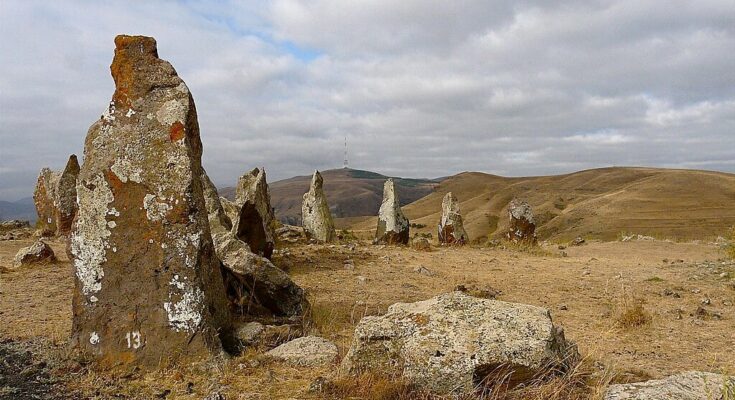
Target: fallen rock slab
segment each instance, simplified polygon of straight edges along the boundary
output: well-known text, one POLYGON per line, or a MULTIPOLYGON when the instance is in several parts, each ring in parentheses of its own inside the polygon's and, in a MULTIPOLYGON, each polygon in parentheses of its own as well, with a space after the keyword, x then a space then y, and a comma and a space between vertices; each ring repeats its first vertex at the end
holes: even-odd
POLYGON ((14 259, 13 264, 13 268, 30 265, 51 263, 56 261, 55 255, 52 249, 48 244, 41 240, 38 240, 30 246, 22 248, 18 251, 14 259))
POLYGON ((700 400, 735 399, 735 377, 712 373, 693 371, 689 371, 662 379, 628 384, 616 384, 609 387, 605 395, 604 400, 700 400))
POLYGON ((506 382, 512 386, 524 382, 549 369, 563 370, 578 357, 576 346, 565 340, 563 330, 553 324, 548 310, 536 306, 476 298, 459 292, 453 292, 415 303, 398 303, 390 306, 386 315, 364 317, 356 327, 352 344, 343 361, 341 372, 355 374, 364 371, 393 371, 402 375, 420 387, 438 394, 470 394, 477 386, 492 382, 494 374, 507 375, 506 382))
POLYGON ((316 366, 329 364, 334 362, 338 355, 338 350, 335 344, 323 338, 314 336, 305 336, 285 343, 266 353, 269 356, 275 359, 284 361, 292 365, 301 366, 316 366))

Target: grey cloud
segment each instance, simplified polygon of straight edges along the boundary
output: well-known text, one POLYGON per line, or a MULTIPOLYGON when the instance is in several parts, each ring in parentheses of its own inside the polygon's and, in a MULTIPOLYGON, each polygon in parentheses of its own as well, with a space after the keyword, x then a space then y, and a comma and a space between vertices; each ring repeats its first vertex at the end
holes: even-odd
POLYGON ((469 169, 507 175, 551 174, 609 165, 642 165, 735 171, 735 7, 728 1, 667 2, 663 1, 571 1, 558 3, 527 1, 383 1, 358 3, 329 0, 304 1, 288 0, 273 2, 166 2, 98 3, 6 1, 0 7, 0 53, 13 55, 0 65, 0 200, 30 196, 37 171, 46 164, 59 169, 70 152, 81 153, 85 132, 106 105, 114 88, 109 73, 115 33, 136 33, 156 36, 161 57, 171 61, 192 91, 197 105, 207 170, 218 185, 227 185, 252 166, 265 166, 271 180, 341 166, 343 137, 349 136, 351 166, 394 175, 437 178, 469 169))

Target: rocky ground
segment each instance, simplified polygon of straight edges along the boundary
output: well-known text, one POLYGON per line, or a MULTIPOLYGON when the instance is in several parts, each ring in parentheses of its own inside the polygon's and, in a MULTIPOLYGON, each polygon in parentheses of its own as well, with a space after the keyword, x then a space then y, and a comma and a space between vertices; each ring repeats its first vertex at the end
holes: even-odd
MULTIPOLYGON (((695 370, 735 373, 735 334, 735 266, 715 244, 635 241, 621 242, 595 242, 559 249, 557 244, 546 244, 537 249, 469 247, 459 248, 435 248, 427 253, 403 247, 375 246, 363 242, 333 245, 280 245, 274 255, 274 263, 284 269, 308 292, 314 321, 304 332, 326 338, 337 344, 340 359, 350 344, 353 328, 362 316, 382 314, 393 303, 423 300, 462 285, 472 291, 503 300, 548 307, 556 324, 564 327, 567 338, 576 341, 588 365, 616 381, 635 381, 663 377, 680 371, 695 370), (629 323, 625 317, 634 309, 643 314, 640 323, 629 323)), ((0 353, 4 361, 0 366, 0 399, 69 397, 84 398, 200 398, 219 394, 229 399, 316 398, 324 397, 310 390, 318 376, 330 377, 335 365, 302 367, 268 359, 262 354, 285 338, 277 338, 219 365, 194 365, 148 373, 133 370, 113 376, 93 372, 65 347, 71 324, 72 270, 61 241, 50 241, 59 260, 53 264, 13 269, 11 264, 17 250, 34 242, 30 239, 0 241, 0 290, 0 353)))

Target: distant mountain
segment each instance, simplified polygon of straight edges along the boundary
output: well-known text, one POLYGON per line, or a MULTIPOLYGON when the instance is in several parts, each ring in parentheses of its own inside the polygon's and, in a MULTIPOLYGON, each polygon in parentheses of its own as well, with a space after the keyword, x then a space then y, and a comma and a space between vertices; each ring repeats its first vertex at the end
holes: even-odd
MULTIPOLYGON (((410 230, 415 232, 432 233, 436 238, 436 227, 440 218, 442 197, 450 191, 459 199, 465 227, 471 239, 482 242, 489 238, 501 238, 508 228, 507 204, 515 197, 527 200, 534 210, 539 238, 566 241, 578 236, 608 240, 615 239, 624 233, 650 235, 659 238, 711 240, 735 225, 735 174, 707 171, 652 168, 615 167, 587 170, 564 175, 510 178, 475 172, 462 173, 445 179, 429 195, 402 208, 409 220, 427 227, 410 230)), ((341 225, 357 231, 368 232, 375 229, 375 217, 340 221, 341 225)))
POLYGON ((0 220, 13 220, 11 219, 28 220, 33 225, 37 219, 37 215, 34 203, 32 197, 27 197, 14 202, 4 201, 0 200, 0 220))
MULTIPOLYGON (((324 188, 333 216, 338 218, 377 215, 382 199, 383 184, 388 177, 374 172, 346 168, 321 171, 324 181, 324 188)), ((276 217, 282 222, 292 224, 300 224, 302 197, 308 191, 312 175, 298 176, 284 180, 269 183, 272 205, 275 209, 276 217)), ((440 180, 394 178, 398 194, 402 205, 408 204, 421 198, 432 192, 440 180)), ((221 196, 234 200, 234 187, 227 187, 219 190, 221 196)))

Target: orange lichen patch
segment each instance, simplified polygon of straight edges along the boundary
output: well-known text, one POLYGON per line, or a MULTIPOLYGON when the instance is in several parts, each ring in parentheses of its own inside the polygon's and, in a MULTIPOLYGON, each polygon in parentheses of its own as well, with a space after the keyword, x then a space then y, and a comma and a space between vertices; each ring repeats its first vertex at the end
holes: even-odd
POLYGON ((110 169, 107 169, 104 174, 106 179, 110 186, 112 191, 114 193, 121 189, 123 184, 123 183, 117 175, 110 169))
POLYGON ((418 314, 417 314, 412 316, 412 318, 417 325, 422 326, 428 324, 429 320, 429 319, 426 315, 418 314))
POLYGON ((172 142, 177 141, 183 138, 185 134, 185 130, 184 126, 180 121, 176 121, 171 125, 169 135, 170 139, 172 142))
POLYGON ((115 82, 116 89, 113 98, 114 102, 126 108, 130 108, 132 101, 145 95, 149 89, 147 81, 143 79, 139 79, 142 71, 135 67, 141 65, 140 58, 158 58, 155 39, 149 37, 120 35, 115 38, 116 47, 114 59, 110 67, 112 76, 115 82))

